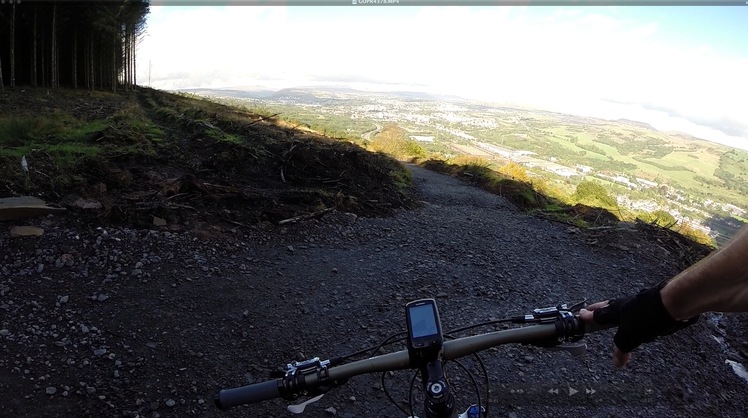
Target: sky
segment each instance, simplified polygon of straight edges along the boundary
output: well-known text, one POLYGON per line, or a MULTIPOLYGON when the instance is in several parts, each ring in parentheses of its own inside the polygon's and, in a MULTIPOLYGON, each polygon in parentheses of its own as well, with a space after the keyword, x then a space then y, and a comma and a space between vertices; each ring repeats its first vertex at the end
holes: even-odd
POLYGON ((253 86, 275 89, 298 86, 337 85, 376 91, 407 90, 459 95, 465 98, 529 106, 552 111, 612 119, 625 118, 649 123, 659 130, 687 132, 693 136, 748 150, 748 7, 641 7, 601 6, 543 7, 539 6, 449 7, 198 6, 194 7, 151 6, 146 33, 138 49, 138 83, 164 89, 253 86))

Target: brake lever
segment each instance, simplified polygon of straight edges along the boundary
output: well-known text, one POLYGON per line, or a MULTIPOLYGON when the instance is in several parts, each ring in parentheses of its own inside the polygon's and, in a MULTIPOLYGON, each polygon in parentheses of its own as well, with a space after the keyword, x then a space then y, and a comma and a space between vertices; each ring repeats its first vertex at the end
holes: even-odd
POLYGON ((577 312, 582 308, 586 307, 587 305, 587 299, 584 299, 579 302, 569 307, 569 311, 573 312, 577 312))
POLYGON ((558 313, 563 311, 576 312, 583 307, 586 306, 586 299, 570 306, 566 303, 561 304, 554 306, 547 307, 534 309, 532 315, 537 318, 552 318, 556 317, 558 313))
POLYGON ((292 405, 288 405, 287 409, 289 413, 295 414, 299 414, 303 413, 306 407, 311 404, 320 400, 325 394, 321 394, 305 401, 299 404, 292 405))

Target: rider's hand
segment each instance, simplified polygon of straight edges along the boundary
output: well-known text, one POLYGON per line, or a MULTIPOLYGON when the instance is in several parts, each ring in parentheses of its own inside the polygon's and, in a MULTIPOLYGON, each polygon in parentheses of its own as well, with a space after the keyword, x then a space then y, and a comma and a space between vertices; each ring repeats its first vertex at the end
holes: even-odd
POLYGON ((580 311, 580 317, 586 322, 593 322, 602 325, 612 324, 619 326, 614 338, 615 345, 613 355, 613 360, 616 367, 623 367, 630 359, 630 352, 642 344, 653 341, 656 337, 669 335, 694 323, 698 319, 698 315, 686 321, 677 321, 673 319, 664 306, 661 298, 660 291, 664 286, 664 282, 652 288, 643 290, 637 294, 613 300, 595 303, 580 311))
MULTIPOLYGON (((580 316, 583 321, 590 323, 594 323, 594 311, 598 309, 598 308, 602 308, 608 305, 610 301, 601 301, 588 306, 580 310, 580 316)), ((630 354, 622 351, 616 346, 614 344, 613 355, 613 361, 614 365, 618 368, 622 368, 627 364, 630 359, 630 354)))

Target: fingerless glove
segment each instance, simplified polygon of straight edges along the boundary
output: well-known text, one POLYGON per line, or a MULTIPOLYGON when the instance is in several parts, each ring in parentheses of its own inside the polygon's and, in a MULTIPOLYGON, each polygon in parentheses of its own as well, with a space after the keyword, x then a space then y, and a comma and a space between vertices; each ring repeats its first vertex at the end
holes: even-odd
POLYGON ((652 288, 643 290, 638 294, 610 301, 607 306, 595 310, 593 316, 594 321, 602 325, 612 324, 619 326, 614 338, 615 345, 622 351, 627 353, 632 351, 642 344, 653 341, 659 336, 669 335, 694 323, 698 320, 698 315, 684 321, 678 321, 673 319, 664 307, 660 293, 661 289, 667 285, 665 281, 652 288))

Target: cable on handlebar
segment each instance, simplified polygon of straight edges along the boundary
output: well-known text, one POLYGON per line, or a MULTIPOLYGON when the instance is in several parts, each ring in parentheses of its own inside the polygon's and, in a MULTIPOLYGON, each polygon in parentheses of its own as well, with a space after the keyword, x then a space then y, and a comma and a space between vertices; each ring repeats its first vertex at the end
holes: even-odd
POLYGON ((383 347, 405 339, 405 337, 402 337, 396 340, 390 341, 394 338, 401 336, 405 336, 406 332, 399 332, 388 337, 384 340, 378 345, 365 348, 352 353, 337 357, 331 360, 332 365, 336 365, 343 362, 343 361, 353 357, 359 356, 370 351, 372 352, 368 356, 373 356, 383 347))
POLYGON ((451 334, 467 330, 484 326, 488 326, 498 324, 505 323, 509 323, 513 322, 513 318, 501 318, 503 319, 494 320, 486 322, 470 325, 452 330, 450 330, 444 334, 451 334))
MULTIPOLYGON (((482 406, 481 396, 480 393, 480 389, 476 381, 473 373, 468 370, 466 366, 463 365, 460 361, 456 360, 451 360, 454 362, 467 373, 471 380, 475 389, 475 393, 477 394, 477 401, 478 399, 477 405, 482 406)), ((484 367, 484 374, 487 380, 487 373, 484 367)), ((486 398, 488 400, 488 394, 486 398)), ((487 407, 486 409, 486 415, 487 413, 487 407)), ((486 404, 488 405, 488 401, 486 404)))
POLYGON ((414 401, 413 396, 413 386, 416 379, 420 374, 420 371, 416 371, 413 375, 413 377, 411 380, 409 388, 409 399, 410 413, 410 417, 416 417, 413 408, 414 401))
MULTIPOLYGON (((474 353, 473 355, 480 365, 483 373, 485 389, 485 396, 487 400, 490 396, 489 389, 489 379, 487 370, 485 364, 482 359, 478 353, 474 353)), ((480 394, 479 389, 475 389, 479 400, 478 405, 480 405, 480 394)), ((445 333, 445 337, 451 339, 455 339, 457 338, 445 333)), ((486 410, 485 416, 487 416, 488 406, 488 402, 486 403, 485 412, 486 410)), ((510 321, 510 319, 497 320, 504 322, 510 321)), ((463 329, 458 329, 451 332, 458 332, 463 329)), ((471 326, 464 328, 470 329, 471 326)), ((483 325, 484 324, 479 324, 475 326, 483 325)), ((496 322, 495 320, 491 322, 496 322)))
MULTIPOLYGON (((408 415, 408 412, 397 403, 392 397, 388 391, 385 385, 385 379, 387 372, 383 372, 381 376, 381 382, 382 388, 389 401, 394 405, 406 416, 408 415)), ((411 388, 412 386, 412 381, 411 383, 411 388)), ((411 416, 413 416, 412 413, 411 416)))

